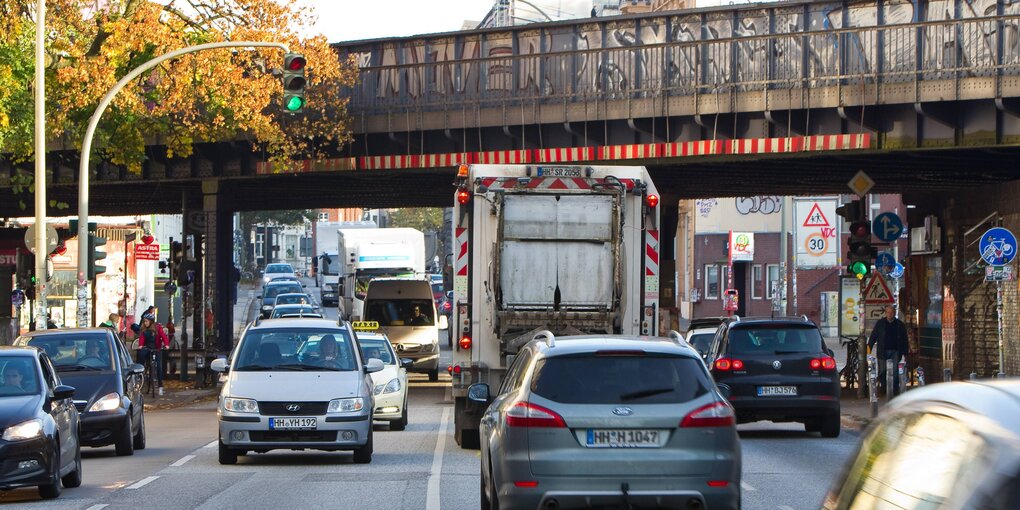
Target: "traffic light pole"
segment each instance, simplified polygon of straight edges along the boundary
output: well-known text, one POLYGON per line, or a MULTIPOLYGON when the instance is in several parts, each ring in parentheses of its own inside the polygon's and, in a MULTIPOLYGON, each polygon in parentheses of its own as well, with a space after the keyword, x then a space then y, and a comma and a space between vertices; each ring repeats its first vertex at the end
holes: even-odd
MULTIPOLYGON (((89 318, 89 306, 87 296, 88 275, 87 266, 90 254, 88 244, 89 190, 89 161, 93 137, 101 117, 118 92, 143 73, 166 61, 183 55, 212 49, 233 48, 255 48, 259 47, 278 48, 289 54, 289 48, 286 44, 273 42, 237 41, 227 41, 192 46, 173 51, 148 61, 130 72, 121 79, 104 95, 90 119, 83 139, 79 172, 78 253, 78 325, 82 327, 88 326, 89 318)), ((45 195, 42 196, 42 208, 39 203, 39 190, 44 181, 37 180, 40 172, 39 158, 43 152, 38 149, 40 136, 37 131, 36 195, 37 199, 36 207, 37 221, 41 210, 45 210, 45 195)), ((36 271, 39 272, 39 260, 42 260, 42 275, 45 276, 45 236, 44 223, 37 226, 37 232, 42 231, 42 240, 37 251, 36 271)), ((37 58, 41 49, 41 44, 37 43, 37 58)), ((42 35, 37 29, 37 41, 42 35)), ((37 120, 39 115, 39 106, 37 100, 37 120)), ((37 234, 37 244, 41 234, 37 234)), ((37 63, 37 77, 39 72, 37 63)))
POLYGON ((47 203, 45 162, 46 150, 45 115, 45 72, 44 65, 45 19, 46 9, 45 0, 38 0, 36 16, 35 59, 34 78, 35 82, 34 115, 35 158, 34 175, 35 197, 35 237, 34 241, 35 253, 35 289, 36 299, 33 304, 36 309, 35 318, 37 330, 45 330, 47 326, 47 314, 48 308, 46 296, 47 287, 46 276, 47 259, 49 254, 47 249, 46 208, 47 203))

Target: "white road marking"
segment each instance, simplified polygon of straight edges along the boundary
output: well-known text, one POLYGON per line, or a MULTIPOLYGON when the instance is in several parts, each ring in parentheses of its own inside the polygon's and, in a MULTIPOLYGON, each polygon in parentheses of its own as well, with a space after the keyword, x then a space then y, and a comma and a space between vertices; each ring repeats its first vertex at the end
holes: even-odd
POLYGON ((150 476, 141 480, 130 486, 126 487, 126 489, 139 489, 152 482, 158 479, 160 476, 150 476))
POLYGON ((780 506, 779 505, 778 510, 795 510, 791 507, 787 506, 780 506))
POLYGON ((446 438, 446 431, 449 419, 450 407, 444 407, 438 433, 438 437, 428 482, 427 487, 426 510, 440 510, 440 481, 446 438))
POLYGON ((214 440, 203 447, 204 448, 212 448, 217 446, 218 444, 218 440, 214 440))
POLYGON ((752 491, 756 491, 757 489, 747 483, 742 481, 741 483, 741 487, 743 490, 752 491))
POLYGON ((170 465, 172 467, 178 467, 182 466, 186 463, 192 459, 196 457, 196 455, 187 455, 182 458, 178 460, 170 465))
POLYGON ((107 504, 97 504, 87 508, 86 510, 101 510, 106 507, 110 505, 107 504))

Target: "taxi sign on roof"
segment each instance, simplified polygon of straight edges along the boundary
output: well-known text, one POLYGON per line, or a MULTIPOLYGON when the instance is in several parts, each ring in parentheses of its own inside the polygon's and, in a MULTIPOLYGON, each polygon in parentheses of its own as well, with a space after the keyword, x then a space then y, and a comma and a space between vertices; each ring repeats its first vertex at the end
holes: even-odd
POLYGON ((379 329, 379 323, 375 321, 355 321, 351 323, 354 330, 359 331, 374 331, 379 329))

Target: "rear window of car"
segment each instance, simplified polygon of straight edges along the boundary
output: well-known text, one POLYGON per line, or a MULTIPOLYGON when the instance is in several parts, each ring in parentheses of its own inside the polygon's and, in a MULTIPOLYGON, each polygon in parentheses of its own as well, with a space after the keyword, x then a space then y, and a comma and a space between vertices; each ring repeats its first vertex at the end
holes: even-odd
POLYGON ((700 334, 694 334, 690 336, 689 342, 700 354, 706 354, 710 347, 715 334, 713 333, 702 333, 700 334))
POLYGON ((273 285, 267 287, 265 293, 265 297, 274 298, 280 294, 300 292, 301 288, 300 286, 295 284, 296 285, 273 285))
POLYGON ((266 273, 290 273, 294 271, 291 266, 283 264, 272 264, 267 266, 266 273))
POLYGON ((583 355, 579 356, 562 356, 543 359, 537 362, 531 388, 532 393, 556 402, 571 404, 638 404, 685 403, 707 393, 712 384, 699 359, 682 356, 638 355, 583 355))
POLYGON ((818 353, 822 352, 822 338, 817 328, 809 326, 796 326, 785 324, 760 325, 732 328, 729 333, 728 344, 728 352, 732 355, 738 354, 749 355, 757 354, 818 353))

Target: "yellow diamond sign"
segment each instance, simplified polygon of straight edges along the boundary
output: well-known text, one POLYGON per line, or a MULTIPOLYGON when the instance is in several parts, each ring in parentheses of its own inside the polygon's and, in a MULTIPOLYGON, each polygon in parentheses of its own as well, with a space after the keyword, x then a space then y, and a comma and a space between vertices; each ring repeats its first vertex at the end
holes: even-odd
POLYGON ((865 196, 871 189, 875 183, 864 171, 859 171, 848 183, 849 188, 856 194, 861 197, 865 196))

